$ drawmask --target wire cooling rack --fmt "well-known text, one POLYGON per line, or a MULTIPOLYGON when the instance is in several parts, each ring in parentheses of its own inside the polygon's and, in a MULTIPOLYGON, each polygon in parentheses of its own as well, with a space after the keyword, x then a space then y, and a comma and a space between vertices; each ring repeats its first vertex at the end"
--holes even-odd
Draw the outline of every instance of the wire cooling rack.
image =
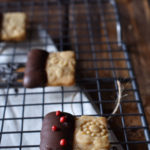
POLYGON ((119 20, 117 8, 115 0, 42 0, 44 1, 32 0, 22 1, 16 0, 12 1, 1 0, 0 7, 0 13, 21 11, 26 13, 28 17, 28 33, 26 42, 16 43, 10 42, 6 44, 2 42, 0 44, 0 99, 1 103, 0 108, 0 149, 14 150, 39 149, 41 124, 44 115, 51 111, 57 110, 66 111, 67 104, 76 105, 80 104, 80 111, 76 112, 75 115, 87 115, 86 105, 92 103, 97 113, 88 115, 104 116, 106 117, 110 116, 115 104, 115 99, 117 95, 117 80, 120 80, 123 88, 123 97, 117 114, 112 115, 112 118, 109 122, 109 130, 112 130, 118 140, 115 142, 110 143, 112 144, 121 145, 123 149, 129 150, 150 149, 150 137, 141 100, 133 71, 127 51, 127 49, 121 38, 121 28, 119 20), (44 47, 46 50, 49 45, 56 46, 59 51, 71 49, 75 51, 77 63, 76 74, 76 81, 78 88, 71 88, 59 87, 54 90, 54 88, 45 88, 27 89, 23 88, 22 84, 24 61, 27 56, 28 51, 36 47, 44 47), (43 42, 42 43, 34 41, 34 30, 37 30, 38 25, 45 31, 42 38, 43 42), (76 102, 66 100, 66 94, 72 95, 77 92, 79 95, 76 102), (53 96, 59 98, 58 102, 48 98, 53 96), (54 42, 54 43, 49 42, 48 37, 50 36, 54 42), (32 109, 32 113, 28 111, 32 109), (19 61, 15 58, 20 58, 19 61), (38 96, 38 99, 33 98, 38 96), (85 96, 87 99, 83 100, 85 96), (15 139, 13 141, 9 139, 15 139))

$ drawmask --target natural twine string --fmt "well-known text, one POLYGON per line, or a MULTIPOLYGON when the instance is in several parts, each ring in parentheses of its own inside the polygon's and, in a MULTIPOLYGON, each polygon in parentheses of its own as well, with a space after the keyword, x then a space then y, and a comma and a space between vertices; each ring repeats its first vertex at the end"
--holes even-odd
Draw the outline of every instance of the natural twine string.
MULTIPOLYGON (((116 104, 111 114, 108 118, 107 120, 110 120, 112 117, 117 111, 120 105, 122 97, 123 97, 126 95, 122 96, 123 88, 122 89, 121 84, 119 80, 117 80, 118 94, 116 101, 116 104)), ((72 97, 71 104, 71 109, 74 115, 75 115, 73 108, 73 105, 72 104, 77 93, 78 92, 75 92, 72 97)))
POLYGON ((115 105, 114 109, 111 114, 107 119, 108 120, 109 120, 113 117, 111 116, 114 115, 117 111, 119 107, 122 97, 122 91, 123 91, 121 87, 121 84, 119 80, 117 80, 118 94, 116 101, 116 107, 115 105))

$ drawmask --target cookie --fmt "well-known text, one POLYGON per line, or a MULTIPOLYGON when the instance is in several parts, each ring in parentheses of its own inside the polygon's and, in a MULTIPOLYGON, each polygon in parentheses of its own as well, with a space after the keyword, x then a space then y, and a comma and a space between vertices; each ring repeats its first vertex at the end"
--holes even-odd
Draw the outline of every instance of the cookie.
POLYGON ((75 58, 75 53, 71 51, 64 51, 66 52, 62 52, 50 53, 47 60, 46 70, 48 79, 48 85, 51 86, 61 86, 61 85, 65 86, 69 86, 75 84, 75 63, 76 65, 75 58))
POLYGON ((77 117, 75 123, 74 141, 74 150, 107 150, 109 149, 109 145, 108 134, 106 120, 106 118, 102 117, 84 116, 80 116, 82 117, 77 117))
POLYGON ((71 51, 59 52, 49 53, 43 50, 38 49, 36 50, 31 50, 28 55, 28 58, 25 69, 23 83, 24 87, 29 88, 44 86, 70 86, 75 84, 75 53, 71 51))
POLYGON ((19 12, 7 12, 9 13, 4 13, 2 17, 2 21, 1 34, 1 40, 8 41, 21 41, 25 39, 26 35, 26 23, 27 17, 25 13, 19 12))
POLYGON ((57 150, 55 149, 62 150, 108 150, 110 146, 110 144, 108 138, 108 134, 107 127, 106 118, 102 117, 98 117, 86 116, 76 117, 70 114, 58 111, 56 112, 52 112, 46 115, 43 121, 41 133, 41 137, 40 150, 57 150))

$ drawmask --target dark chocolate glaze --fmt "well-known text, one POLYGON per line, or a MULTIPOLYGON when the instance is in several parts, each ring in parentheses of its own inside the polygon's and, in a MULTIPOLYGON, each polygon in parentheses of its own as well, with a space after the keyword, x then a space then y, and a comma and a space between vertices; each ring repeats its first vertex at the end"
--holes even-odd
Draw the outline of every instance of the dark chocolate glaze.
POLYGON ((56 112, 52 112, 48 114, 47 114, 44 119, 42 127, 41 136, 40 150, 72 150, 73 148, 73 137, 75 126, 75 117, 70 114, 62 112, 61 112, 60 116, 56 116, 56 112), (61 146, 60 144, 60 140, 62 139, 66 139, 67 143, 65 146, 61 146), (66 122, 62 123, 60 123, 60 118, 61 116, 65 116, 66 118, 66 122), (58 130, 56 131, 52 131, 51 128, 53 125, 57 126, 58 130))
POLYGON ((48 56, 48 52, 47 52, 43 50, 35 49, 36 50, 31 50, 28 55, 28 59, 26 64, 24 76, 23 83, 24 87, 29 88, 44 86, 46 85, 47 81, 46 68, 45 70, 46 66, 46 61, 48 56))
POLYGON ((0 39, 1 41, 1 36, 2 26, 3 16, 1 12, 0 15, 0 39))

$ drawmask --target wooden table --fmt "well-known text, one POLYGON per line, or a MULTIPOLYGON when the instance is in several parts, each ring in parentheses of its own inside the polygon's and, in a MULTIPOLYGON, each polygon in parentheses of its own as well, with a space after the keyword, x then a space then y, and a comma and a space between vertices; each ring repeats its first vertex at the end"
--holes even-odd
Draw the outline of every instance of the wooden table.
POLYGON ((123 38, 127 45, 130 57, 131 57, 132 62, 135 73, 139 87, 141 96, 143 102, 144 108, 148 122, 150 128, 150 66, 150 16, 150 9, 149 5, 148 0, 117 0, 120 15, 120 19, 122 24, 123 30, 123 38))

